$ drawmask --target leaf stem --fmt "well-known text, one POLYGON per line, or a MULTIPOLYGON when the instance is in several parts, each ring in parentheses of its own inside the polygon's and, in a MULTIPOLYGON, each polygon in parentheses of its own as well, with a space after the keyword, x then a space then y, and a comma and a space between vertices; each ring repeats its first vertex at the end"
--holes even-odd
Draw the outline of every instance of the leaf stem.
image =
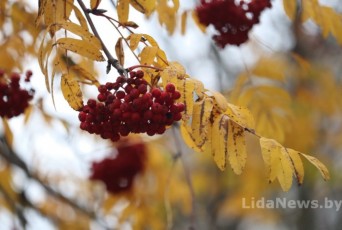
POLYGON ((100 36, 89 14, 90 14, 90 10, 88 9, 87 9, 82 0, 77 0, 77 1, 85 15, 88 22, 94 34, 99 40, 101 42, 102 48, 105 54, 108 59, 108 63, 116 69, 120 75, 127 75, 127 71, 121 66, 118 60, 113 57, 105 45, 100 36))

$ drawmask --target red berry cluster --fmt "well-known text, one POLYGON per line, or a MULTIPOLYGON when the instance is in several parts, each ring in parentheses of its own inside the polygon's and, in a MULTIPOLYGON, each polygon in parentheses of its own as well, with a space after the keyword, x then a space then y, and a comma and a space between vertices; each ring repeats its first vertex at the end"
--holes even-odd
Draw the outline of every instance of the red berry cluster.
POLYGON ((165 87, 165 91, 158 88, 153 88, 149 89, 147 82, 143 79, 144 73, 140 70, 136 71, 131 71, 128 78, 121 76, 117 78, 116 82, 112 83, 107 83, 98 87, 99 93, 97 97, 98 101, 91 99, 88 100, 86 105, 82 108, 79 114, 79 120, 81 121, 80 128, 89 132, 101 135, 102 138, 114 141, 118 141, 121 136, 126 136, 130 133, 146 133, 149 135, 161 134, 165 132, 167 126, 171 125, 175 121, 179 121, 182 116, 181 114, 184 110, 184 104, 174 102, 181 96, 173 84, 169 84, 165 87))
POLYGON ((196 11, 200 22, 207 26, 212 24, 219 33, 218 35, 214 35, 213 38, 216 41, 217 45, 223 48, 228 44, 236 45, 240 45, 248 40, 248 34, 255 24, 258 24, 261 13, 265 8, 271 8, 271 0, 253 0, 248 3, 242 0, 237 4, 235 0, 201 0, 201 5, 196 8, 196 11))
POLYGON ((94 162, 92 165, 92 173, 89 179, 95 180, 99 180, 104 182, 108 191, 112 193, 117 193, 129 190, 131 189, 135 176, 142 172, 145 169, 146 153, 145 145, 142 143, 138 143, 132 144, 124 142, 118 146, 117 150, 117 154, 115 158, 112 157, 106 158, 99 162, 94 162))
MULTIPOLYGON (((29 104, 29 102, 33 97, 34 90, 30 90, 28 91, 24 89, 20 88, 20 75, 17 73, 11 73, 11 75, 7 77, 4 71, 0 70, 0 116, 2 117, 11 118, 18 115, 22 114, 29 104)), ((26 73, 25 82, 29 82, 32 75, 32 71, 28 70, 26 73)))

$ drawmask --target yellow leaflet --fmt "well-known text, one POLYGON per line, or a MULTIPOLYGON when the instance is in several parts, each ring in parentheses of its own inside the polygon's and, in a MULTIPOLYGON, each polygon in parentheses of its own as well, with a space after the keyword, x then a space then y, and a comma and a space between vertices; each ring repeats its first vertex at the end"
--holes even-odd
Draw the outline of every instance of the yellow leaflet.
MULTIPOLYGON (((41 22, 42 19, 45 13, 46 6, 47 2, 47 0, 39 0, 38 5, 38 13, 37 17, 35 21, 35 25, 38 27, 41 22)), ((0 1, 2 2, 0 4, 4 4, 4 5, 1 5, 1 10, 4 9, 5 4, 6 4, 6 1, 0 1)), ((0 18, 2 16, 1 14, 0 18)))
MULTIPOLYGON (((18 202, 20 198, 18 194, 14 189, 12 183, 13 185, 13 174, 12 169, 10 166, 6 165, 0 170, 0 184, 3 190, 5 190, 1 192, 6 192, 6 193, 13 202, 18 202)), ((7 200, 6 204, 8 209, 13 209, 16 207, 12 207, 12 206, 7 200)), ((18 210, 10 210, 14 212, 18 210)))
POLYGON ((180 130, 183 140, 187 146, 188 146, 197 152, 202 152, 203 150, 198 147, 195 142, 190 132, 191 132, 191 128, 184 122, 183 121, 181 127, 180 125, 180 130))
POLYGON ((292 162, 293 167, 295 176, 297 180, 298 185, 300 185, 303 183, 304 175, 304 169, 302 161, 300 157, 300 153, 299 152, 292 149, 286 148, 286 150, 292 162))
POLYGON ((283 3, 283 5, 285 12, 290 19, 290 20, 294 20, 297 12, 297 0, 284 0, 283 3))
POLYGON ((72 3, 72 8, 75 14, 75 15, 81 26, 81 27, 86 28, 88 28, 88 24, 86 19, 82 12, 74 5, 72 3))
POLYGON ((197 15, 195 10, 193 11, 192 12, 192 16, 193 20, 200 30, 204 33, 206 32, 206 26, 200 23, 199 20, 198 15, 197 15))
POLYGON ((183 80, 178 79, 177 88, 179 91, 181 95, 181 97, 177 100, 185 105, 185 110, 183 115, 182 118, 185 121, 189 119, 192 115, 194 100, 194 95, 193 93, 195 89, 195 84, 191 81, 186 81, 189 79, 181 79, 183 80))
MULTIPOLYGON (((46 3, 42 6, 46 7, 44 9, 44 21, 45 25, 49 26, 55 23, 61 22, 64 21, 69 18, 72 8, 69 3, 65 0, 56 0, 52 1, 46 1, 46 3)), ((48 28, 51 35, 53 37, 57 29, 53 26, 52 26, 48 28)))
POLYGON ((259 77, 263 77, 276 80, 283 81, 285 77, 285 73, 286 73, 288 67, 287 63, 283 60, 279 58, 272 58, 274 59, 268 58, 263 58, 258 61, 258 62, 252 71, 252 74, 259 77))
POLYGON ((193 108, 191 126, 191 133, 193 138, 196 145, 200 148, 204 145, 207 140, 207 130, 211 115, 213 107, 213 99, 211 98, 205 98, 204 100, 198 101, 195 102, 193 108))
POLYGON ((238 106, 228 103, 227 102, 228 108, 225 113, 226 114, 228 115, 230 119, 231 119, 238 124, 244 127, 252 130, 255 129, 255 125, 254 118, 250 111, 247 108, 238 106))
POLYGON ((145 46, 140 54, 140 64, 145 65, 149 65, 153 64, 155 58, 157 54, 158 49, 159 49, 158 47, 154 47, 146 46, 146 48, 145 46))
POLYGON ((179 87, 177 86, 178 84, 178 80, 182 80, 179 82, 181 84, 185 77, 185 73, 186 73, 185 69, 182 65, 177 62, 170 62, 170 65, 164 69, 161 73, 162 81, 163 86, 165 87, 167 83, 171 83, 175 84, 176 87, 179 87))
POLYGON ((50 39, 47 43, 45 47, 44 45, 45 39, 48 31, 46 31, 44 35, 40 46, 38 52, 38 62, 41 70, 44 75, 45 79, 46 89, 47 87, 48 92, 50 92, 50 87, 48 75, 48 71, 47 66, 48 68, 48 59, 53 47, 52 42, 50 39))
POLYGON ((335 38, 338 42, 340 44, 342 44, 342 15, 338 13, 333 9, 329 7, 324 6, 320 6, 320 10, 322 20, 322 24, 321 26, 323 35, 326 39, 328 36, 330 32, 335 38))
POLYGON ((264 160, 266 169, 267 175, 269 182, 273 182, 277 177, 281 168, 280 159, 282 154, 281 152, 282 146, 276 141, 272 139, 261 137, 260 139, 260 143, 263 160, 264 160))
POLYGON ((211 147, 214 160, 217 165, 219 169, 223 171, 226 167, 228 150, 227 149, 227 143, 228 135, 228 120, 229 120, 227 116, 223 114, 220 114, 220 115, 214 118, 214 121, 212 126, 211 139, 212 146, 211 147))
POLYGON ((118 59, 120 65, 123 66, 124 66, 124 62, 125 58, 123 46, 123 40, 121 36, 117 41, 116 46, 115 44, 115 49, 116 55, 118 59))
POLYGON ((13 134, 9 124, 7 118, 4 118, 2 119, 3 123, 5 138, 7 142, 9 145, 10 146, 14 145, 13 144, 13 134))
POLYGON ((57 23, 56 25, 75 34, 76 35, 80 36, 83 40, 87 41, 97 48, 100 49, 102 48, 99 39, 96 37, 91 33, 89 31, 87 27, 83 27, 79 25, 72 22, 66 21, 65 22, 57 23))
POLYGON ((84 40, 80 40, 72 38, 59 38, 56 43, 59 47, 76 53, 82 56, 98 61, 103 61, 105 60, 100 51, 97 47, 93 46, 93 44, 89 42, 84 40))
MULTIPOLYGON (((204 93, 203 92, 205 91, 203 83, 201 81, 188 77, 186 78, 188 82, 189 81, 193 82, 193 83, 195 86, 195 92, 197 96, 201 99, 204 97, 204 93)), ((188 76, 187 74, 186 76, 188 76)))
POLYGON ((118 18, 120 23, 124 23, 128 21, 129 11, 129 0, 118 0, 117 3, 117 10, 118 18))
POLYGON ((312 164, 318 169, 322 176, 324 180, 329 180, 330 178, 330 174, 328 170, 325 165, 316 158, 312 156, 311 156, 303 153, 299 153, 304 157, 312 164))
POLYGON ((176 25, 176 15, 178 8, 175 4, 175 2, 173 7, 170 7, 167 1, 165 0, 161 0, 158 5, 157 12, 158 10, 158 16, 159 22, 161 25, 165 25, 167 30, 169 34, 172 34, 174 32, 176 25))
POLYGON ((165 67, 169 65, 165 52, 161 49, 159 47, 157 54, 157 63, 159 66, 160 67, 165 67))
POLYGON ((132 21, 128 21, 126 22, 121 22, 120 24, 121 26, 130 27, 135 29, 139 27, 139 25, 132 21))
POLYGON ((186 21, 188 13, 187 11, 184 11, 181 16, 181 34, 184 35, 186 31, 186 21))
POLYGON ((293 177, 294 171, 291 159, 286 151, 287 150, 283 147, 281 148, 280 163, 281 167, 278 173, 278 175, 277 177, 280 184, 283 190, 283 191, 287 191, 291 188, 293 177))
POLYGON ((126 39, 129 40, 129 46, 132 51, 134 51, 138 46, 141 41, 143 35, 141 34, 132 34, 126 39))
POLYGON ((90 3, 90 8, 93 9, 97 9, 99 5, 101 2, 101 0, 91 0, 90 3))
POLYGON ((232 169, 237 175, 240 175, 245 167, 247 155, 246 147, 245 132, 243 127, 231 120, 229 120, 228 125, 228 132, 227 145, 228 159, 232 169))
POLYGON ((130 3, 134 8, 142 13, 147 15, 148 16, 152 13, 155 8, 156 2, 155 0, 130 0, 130 3))
POLYGON ((99 86, 100 85, 97 79, 89 72, 84 68, 79 65, 72 65, 74 66, 70 67, 70 72, 71 72, 80 79, 83 80, 88 80, 93 84, 97 86, 99 86))
POLYGON ((215 104, 216 109, 217 109, 222 112, 225 112, 226 111, 228 107, 226 98, 221 94, 220 93, 215 91, 211 91, 210 93, 211 93, 215 100, 214 102, 215 104))
POLYGON ((203 146, 203 150, 205 154, 212 155, 212 125, 210 121, 207 125, 206 130, 207 130, 206 139, 206 140, 203 146))
POLYGON ((259 86, 251 87, 245 90, 238 100, 238 103, 247 107, 255 103, 259 104, 265 107, 265 105, 279 107, 285 106, 289 106, 291 102, 291 99, 289 93, 285 90, 279 87, 274 86, 262 85, 263 86, 259 86))
POLYGON ((68 74, 63 74, 61 78, 61 89, 64 97, 72 108, 77 111, 82 108, 83 105, 82 92, 78 83, 75 79, 74 79, 68 74))

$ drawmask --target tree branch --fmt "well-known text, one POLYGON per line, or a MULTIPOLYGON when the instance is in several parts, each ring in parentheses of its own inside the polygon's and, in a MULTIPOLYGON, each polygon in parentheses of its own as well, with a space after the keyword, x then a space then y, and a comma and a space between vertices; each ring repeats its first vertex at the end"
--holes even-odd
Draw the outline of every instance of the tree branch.
POLYGON ((85 15, 88 22, 94 34, 99 40, 101 42, 102 48, 108 60, 107 59, 109 66, 113 66, 117 70, 120 75, 127 75, 127 71, 121 66, 118 60, 113 57, 105 45, 100 36, 90 16, 90 11, 91 10, 87 9, 82 0, 77 0, 77 1, 85 15))
MULTIPOLYGON (((99 223, 103 223, 94 211, 89 210, 70 199, 66 197, 57 191, 55 190, 45 183, 36 175, 31 172, 24 161, 9 147, 5 138, 4 137, 0 137, 0 155, 8 162, 18 167, 23 170, 27 177, 34 180, 40 184, 46 191, 48 193, 56 198, 62 202, 67 204, 74 208, 80 212, 94 220, 95 220, 99 223)), ((108 228, 104 226, 105 229, 109 229, 108 228)))

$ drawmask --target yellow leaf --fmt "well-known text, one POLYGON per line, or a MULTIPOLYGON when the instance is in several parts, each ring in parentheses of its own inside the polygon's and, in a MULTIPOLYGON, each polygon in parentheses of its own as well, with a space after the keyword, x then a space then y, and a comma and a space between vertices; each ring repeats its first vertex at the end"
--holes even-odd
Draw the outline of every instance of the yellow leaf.
POLYGON ((283 191, 287 191, 291 188, 293 177, 294 172, 293 167, 293 165, 288 153, 286 151, 284 147, 281 148, 280 163, 281 167, 280 169, 277 177, 280 184, 283 190, 283 191))
POLYGON ((297 12, 297 0, 283 0, 283 5, 285 12, 290 19, 293 20, 294 20, 297 12))
POLYGON ((63 74, 61 78, 61 89, 64 97, 72 108, 77 111, 83 107, 83 105, 82 92, 78 83, 75 79, 74 79, 68 74, 63 74))
POLYGON ((191 133, 197 147, 201 149, 207 140, 207 131, 208 125, 210 122, 211 113, 213 108, 213 99, 208 97, 200 101, 196 101, 194 104, 193 108, 191 126, 191 133))
POLYGON ((168 83, 172 83, 176 85, 177 88, 177 84, 178 80, 183 80, 185 77, 185 73, 186 73, 185 69, 182 65, 177 62, 170 62, 170 65, 164 69, 161 73, 162 83, 164 88, 167 84, 168 83))
POLYGON ((255 125, 254 118, 250 111, 247 108, 238 106, 228 103, 227 102, 228 107, 226 111, 225 112, 229 117, 232 120, 241 126, 242 126, 251 130, 251 131, 255 129, 255 125))
POLYGON ((76 6, 72 4, 73 13, 74 12, 76 17, 80 24, 83 28, 88 28, 88 24, 86 19, 84 15, 76 6))
POLYGON ((180 102, 184 104, 185 106, 184 115, 183 113, 182 120, 185 120, 183 121, 189 120, 192 115, 193 108, 194 102, 194 94, 195 86, 194 82, 190 81, 186 81, 188 80, 186 79, 179 80, 178 78, 177 89, 179 91, 181 95, 181 97, 177 100, 180 102))
POLYGON ((184 35, 186 31, 186 21, 188 13, 187 11, 184 11, 181 16, 181 34, 184 35))
POLYGON ((154 0, 130 0, 130 3, 134 8, 142 13, 147 15, 148 16, 152 13, 155 8, 156 1, 154 0))
POLYGON ((127 39, 129 42, 129 46, 132 51, 134 51, 138 46, 141 41, 143 35, 141 34, 131 34, 127 39))
POLYGON ((4 118, 2 119, 3 123, 5 138, 8 144, 11 146, 13 145, 13 134, 9 124, 7 118, 4 118))
POLYGON ((226 111, 228 107, 226 98, 221 94, 220 93, 215 91, 212 91, 210 92, 215 100, 214 102, 217 109, 222 112, 226 111))
POLYGON ((125 58, 123 46, 123 39, 120 37, 117 41, 116 46, 115 44, 115 49, 116 55, 118 59, 120 65, 123 66, 124 66, 124 62, 125 58))
POLYGON ((159 49, 158 47, 154 47, 146 46, 146 48, 145 46, 140 54, 140 64, 145 65, 149 65, 153 64, 155 58, 157 54, 158 49, 159 49))
POLYGON ((75 39, 73 38, 61 38, 56 41, 56 43, 59 47, 64 49, 69 50, 82 56, 98 61, 103 61, 105 60, 102 54, 98 48, 88 41, 75 39))
POLYGON ((252 74, 259 77, 263 77, 276 80, 280 80, 280 81, 284 80, 286 71, 288 67, 287 63, 286 63, 282 60, 279 58, 261 58, 255 66, 252 71, 252 74))
POLYGON ((246 147, 245 132, 243 127, 231 120, 229 120, 228 129, 227 147, 228 157, 229 162, 233 170, 237 175, 241 174, 244 168, 246 163, 247 153, 246 147))
POLYGON ((324 180, 329 180, 330 178, 330 174, 328 170, 325 165, 316 158, 312 156, 311 156, 303 153, 299 153, 304 157, 312 164, 318 169, 322 176, 324 180))
POLYGON ((183 140, 187 146, 191 148, 197 152, 202 152, 202 148, 201 150, 196 144, 194 139, 191 135, 191 129, 187 124, 183 122, 180 127, 180 132, 182 136, 183 140))
POLYGON ((53 47, 52 42, 52 40, 49 40, 45 46, 44 42, 48 31, 47 30, 43 37, 43 39, 39 48, 38 53, 38 62, 41 70, 45 78, 45 84, 48 92, 50 92, 50 86, 48 74, 48 58, 50 55, 53 47))
POLYGON ((91 0, 90 3, 90 8, 93 9, 97 9, 99 5, 101 2, 101 0, 91 0))
POLYGON ((66 21, 58 23, 55 25, 58 26, 75 34, 76 35, 80 36, 83 40, 87 41, 97 48, 100 49, 101 49, 101 44, 98 38, 96 37, 91 33, 89 31, 87 27, 84 27, 69 21, 66 21))
POLYGON ((223 171, 226 167, 228 150, 227 149, 228 127, 228 120, 229 120, 227 116, 223 114, 220 115, 214 118, 214 121, 212 127, 211 138, 211 142, 212 146, 211 147, 214 160, 217 165, 219 169, 223 171))
POLYGON ((117 3, 117 10, 118 18, 120 23, 124 23, 128 21, 129 11, 129 0, 118 0, 117 3))
POLYGON ((282 154, 281 151, 282 147, 279 143, 272 139, 261 137, 260 139, 260 143, 263 160, 264 160, 266 168, 266 172, 268 177, 269 182, 273 182, 277 177, 281 168, 280 159, 282 154))
POLYGON ((97 79, 87 70, 81 66, 79 65, 74 65, 70 67, 70 72, 77 76, 79 79, 83 80, 87 80, 91 82, 91 84, 98 86, 100 85, 97 79))
POLYGON ((299 152, 292 149, 286 148, 286 150, 289 155, 289 156, 291 159, 294 170, 294 173, 297 180, 298 185, 300 185, 303 183, 304 175, 304 169, 302 161, 300 157, 300 153, 299 152))
MULTIPOLYGON (((13 175, 12 168, 9 166, 5 165, 0 171, 0 184, 5 193, 9 196, 8 198, 12 200, 13 203, 19 202, 20 197, 13 187, 13 175)), ((12 210, 16 207, 13 207, 11 203, 7 200, 6 204, 9 206, 6 206, 6 207, 13 212, 17 210, 12 210)))
POLYGON ((135 29, 139 27, 139 25, 132 21, 128 21, 126 22, 120 22, 120 25, 126 27, 130 27, 135 29))

